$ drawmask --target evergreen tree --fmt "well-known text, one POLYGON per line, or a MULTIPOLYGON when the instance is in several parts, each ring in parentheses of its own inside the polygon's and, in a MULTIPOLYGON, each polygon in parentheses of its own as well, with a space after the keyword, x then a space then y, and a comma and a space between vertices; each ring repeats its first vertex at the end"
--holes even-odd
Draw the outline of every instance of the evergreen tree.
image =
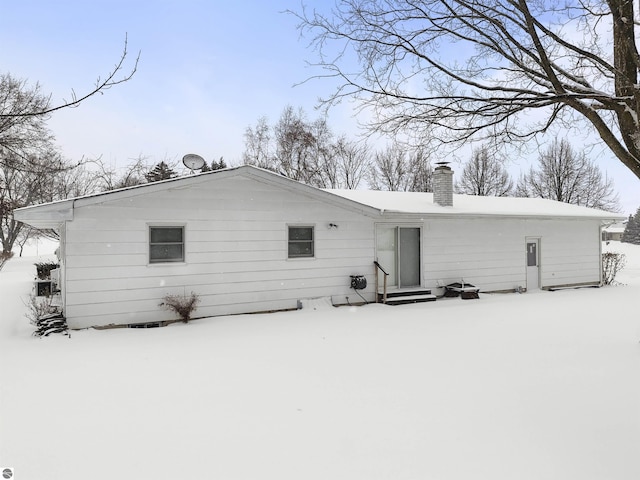
POLYGON ((201 170, 200 169, 200 173, 213 171, 227 168, 227 166, 222 156, 219 161, 213 160, 210 165, 205 162, 201 170))
POLYGON ((149 183, 168 179, 175 178, 179 175, 175 172, 166 162, 162 161, 151 170, 144 176, 149 183))
POLYGON ((621 239, 622 242, 640 245, 640 206, 634 215, 630 215, 626 226, 621 239))
POLYGON ((225 162, 223 157, 220 157, 219 161, 217 163, 214 159, 211 163, 211 170, 218 170, 227 168, 227 166, 225 162))

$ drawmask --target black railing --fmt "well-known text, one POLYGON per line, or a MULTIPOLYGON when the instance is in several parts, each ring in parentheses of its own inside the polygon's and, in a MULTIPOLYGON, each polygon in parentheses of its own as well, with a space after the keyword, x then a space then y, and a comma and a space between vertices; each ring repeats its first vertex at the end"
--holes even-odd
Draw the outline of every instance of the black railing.
POLYGON ((379 270, 384 274, 383 281, 383 303, 387 304, 386 303, 387 299, 387 278, 389 274, 385 270, 377 261, 373 261, 376 268, 375 273, 376 295, 376 303, 379 303, 379 292, 378 294, 379 282, 378 278, 379 276, 379 270))

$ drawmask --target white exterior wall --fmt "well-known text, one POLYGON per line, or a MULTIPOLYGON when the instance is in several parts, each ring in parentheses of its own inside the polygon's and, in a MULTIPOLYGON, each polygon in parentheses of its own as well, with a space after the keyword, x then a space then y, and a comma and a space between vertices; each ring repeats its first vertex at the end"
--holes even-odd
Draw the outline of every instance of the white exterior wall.
POLYGON ((526 285, 526 238, 539 238, 541 288, 589 283, 598 284, 600 280, 600 225, 598 220, 531 219, 478 217, 458 219, 448 218, 426 221, 423 228, 423 255, 424 287, 434 288, 439 284, 449 284, 463 279, 485 291, 509 290, 526 285))
POLYGON ((165 295, 199 294, 201 301, 194 316, 199 317, 294 308, 300 298, 329 297, 337 304, 361 300, 350 287, 350 275, 366 275, 368 288, 361 292, 367 300, 374 300, 375 227, 380 224, 421 227, 421 286, 432 289, 463 279, 485 291, 509 290, 526 285, 526 240, 536 238, 539 242, 541 288, 600 282, 600 221, 587 219, 543 219, 537 218, 425 216, 391 213, 376 216, 325 201, 316 194, 306 196, 304 188, 289 188, 245 176, 234 176, 220 181, 194 183, 177 187, 169 183, 162 189, 134 191, 126 198, 105 195, 104 202, 75 207, 73 219, 65 224, 62 234, 65 315, 71 328, 163 321, 177 318, 174 313, 161 309, 159 305, 165 295), (185 226, 185 263, 149 264, 149 225, 185 226), (315 258, 288 259, 288 225, 311 225, 315 227, 315 258), (329 223, 337 224, 338 228, 328 228, 329 223))
POLYGON ((362 274, 367 276, 369 286, 363 295, 373 301, 374 249, 373 220, 357 212, 325 204, 314 198, 243 177, 234 177, 221 182, 203 183, 180 189, 168 188, 162 191, 75 209, 73 221, 67 222, 65 236, 66 269, 65 314, 70 327, 75 328, 103 325, 162 321, 176 318, 175 314, 158 307, 166 294, 198 294, 201 299, 195 317, 295 308, 298 299, 315 297, 332 296, 335 303, 359 300, 350 286, 350 275, 362 274), (148 225, 185 225, 185 262, 177 264, 148 264, 148 225), (315 226, 315 258, 288 259, 288 229, 289 224, 315 226), (337 224, 339 228, 328 228, 329 223, 337 224))

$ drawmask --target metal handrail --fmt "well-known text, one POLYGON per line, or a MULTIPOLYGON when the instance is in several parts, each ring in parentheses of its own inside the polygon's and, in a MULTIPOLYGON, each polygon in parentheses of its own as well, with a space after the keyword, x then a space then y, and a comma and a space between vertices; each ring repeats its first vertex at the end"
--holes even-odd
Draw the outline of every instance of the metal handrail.
POLYGON ((378 270, 382 271, 384 275, 383 280, 383 303, 387 304, 386 303, 387 299, 387 278, 389 275, 381 265, 377 261, 373 261, 376 268, 375 273, 375 278, 376 292, 375 296, 376 300, 376 303, 379 303, 378 294, 378 270))

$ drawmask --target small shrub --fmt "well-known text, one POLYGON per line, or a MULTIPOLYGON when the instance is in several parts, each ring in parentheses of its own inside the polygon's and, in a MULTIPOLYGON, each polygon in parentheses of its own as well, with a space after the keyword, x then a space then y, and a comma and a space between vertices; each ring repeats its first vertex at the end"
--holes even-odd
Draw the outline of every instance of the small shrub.
POLYGON ((27 309, 25 315, 29 320, 32 325, 36 325, 40 318, 58 312, 57 307, 53 306, 51 297, 39 297, 33 294, 30 294, 28 303, 26 303, 27 309))
POLYGON ((626 263, 626 257, 624 254, 613 252, 606 252, 602 254, 602 280, 604 285, 610 285, 614 283, 616 275, 623 269, 626 263))
POLYGON ((196 293, 192 292, 190 296, 168 295, 163 298, 164 302, 159 305, 165 309, 173 311, 179 315, 185 324, 191 319, 193 313, 196 309, 200 299, 196 293))
POLYGON ((68 329, 66 320, 58 308, 51 305, 52 299, 49 297, 38 297, 31 295, 27 304, 28 309, 25 315, 36 329, 32 335, 41 337, 55 333, 68 334, 68 329))

